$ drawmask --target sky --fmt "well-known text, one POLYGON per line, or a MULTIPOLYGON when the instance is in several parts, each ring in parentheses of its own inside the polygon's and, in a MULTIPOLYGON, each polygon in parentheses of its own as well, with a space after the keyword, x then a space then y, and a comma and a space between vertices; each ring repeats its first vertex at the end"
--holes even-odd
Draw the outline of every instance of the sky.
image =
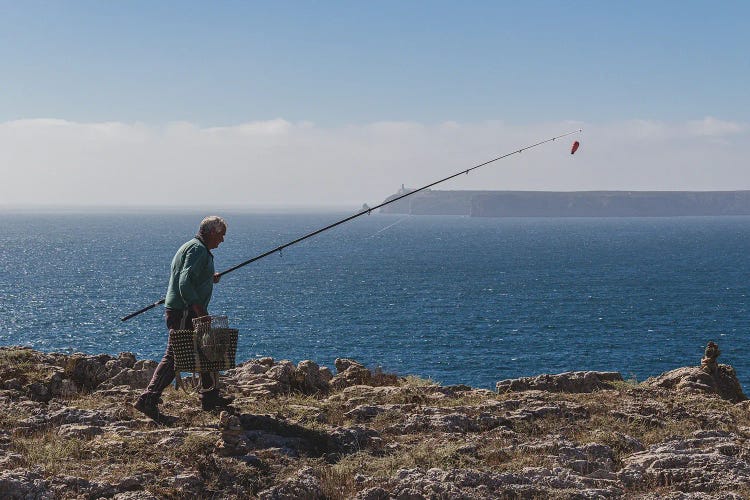
POLYGON ((0 1, 0 206, 205 206, 210 207, 373 206, 402 186, 419 187, 496 157, 571 131, 583 131, 507 158, 440 185, 437 189, 537 190, 750 190, 750 2, 744 1, 389 1, 76 1, 0 1), (576 155, 568 154, 573 139, 582 142, 576 155))

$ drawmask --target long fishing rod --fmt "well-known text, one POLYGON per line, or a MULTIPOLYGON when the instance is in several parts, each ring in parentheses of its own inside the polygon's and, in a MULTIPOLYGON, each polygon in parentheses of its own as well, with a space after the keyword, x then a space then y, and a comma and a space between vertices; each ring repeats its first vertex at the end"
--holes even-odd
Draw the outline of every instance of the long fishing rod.
MULTIPOLYGON (((234 266, 222 272, 218 273, 219 277, 229 273, 249 264, 273 254, 280 252, 284 249, 340 225, 385 206, 454 178, 468 173, 476 169, 505 158, 570 135, 582 132, 582 128, 564 134, 553 137, 519 149, 461 171, 426 185, 422 187, 393 198, 373 207, 368 207, 364 208, 359 212, 324 227, 304 235, 294 240, 279 246, 234 266)), ((166 299, 162 299, 122 318, 123 322, 164 303, 166 299)))

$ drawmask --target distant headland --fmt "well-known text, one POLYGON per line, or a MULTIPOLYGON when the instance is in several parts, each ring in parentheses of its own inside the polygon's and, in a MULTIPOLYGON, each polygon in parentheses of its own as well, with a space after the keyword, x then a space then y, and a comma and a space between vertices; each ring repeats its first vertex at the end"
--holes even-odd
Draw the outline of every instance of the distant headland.
MULTIPOLYGON (((381 208, 382 213, 421 215, 465 215, 475 217, 640 217, 695 216, 750 215, 750 191, 577 191, 567 192, 533 191, 450 191, 425 190, 381 208)), ((388 197, 386 202, 415 190, 402 186, 398 192, 388 197)))

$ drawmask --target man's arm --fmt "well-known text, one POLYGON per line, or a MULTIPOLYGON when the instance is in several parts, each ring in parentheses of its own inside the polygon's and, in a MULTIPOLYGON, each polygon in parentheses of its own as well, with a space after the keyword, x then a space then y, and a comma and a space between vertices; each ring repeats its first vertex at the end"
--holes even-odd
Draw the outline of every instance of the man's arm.
POLYGON ((194 313, 199 316, 203 316, 207 315, 207 311, 203 305, 199 303, 200 299, 194 285, 194 274, 207 265, 208 254, 197 247, 188 251, 184 259, 178 282, 180 295, 185 302, 194 313))

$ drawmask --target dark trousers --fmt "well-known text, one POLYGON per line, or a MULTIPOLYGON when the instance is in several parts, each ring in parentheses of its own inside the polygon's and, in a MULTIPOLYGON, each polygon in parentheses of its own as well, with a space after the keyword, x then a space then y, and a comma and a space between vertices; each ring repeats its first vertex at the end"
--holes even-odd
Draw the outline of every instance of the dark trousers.
MULTIPOLYGON (((162 359, 158 365, 144 394, 148 394, 156 398, 160 397, 164 389, 171 384, 175 377, 175 372, 174 353, 171 343, 168 339, 166 350, 162 359)), ((166 324, 168 330, 193 330, 192 320, 197 317, 193 311, 189 309, 182 310, 166 309, 166 324)), ((199 389, 202 395, 205 391, 214 387, 213 373, 208 372, 201 372, 199 389)))

